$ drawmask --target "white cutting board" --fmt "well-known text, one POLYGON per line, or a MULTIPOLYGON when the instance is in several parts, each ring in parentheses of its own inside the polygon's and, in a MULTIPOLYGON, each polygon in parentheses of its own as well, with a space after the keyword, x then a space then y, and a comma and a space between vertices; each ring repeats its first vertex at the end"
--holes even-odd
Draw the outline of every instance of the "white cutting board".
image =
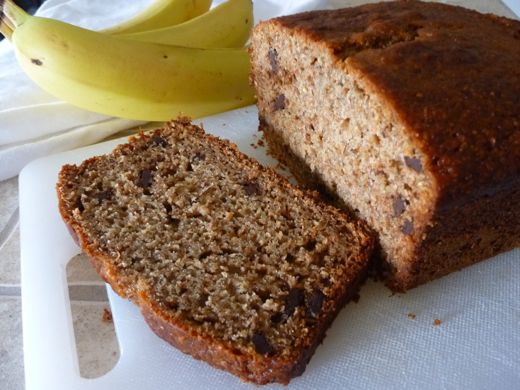
MULTIPOLYGON (((303 376, 292 380, 289 389, 520 389, 520 250, 515 250, 451 275, 402 295, 392 295, 382 285, 370 282, 362 289, 359 304, 351 303, 342 311, 314 356, 303 376), (435 318, 443 322, 438 326, 432 325, 435 318), (409 318, 408 313, 416 314, 416 319, 409 318)), ((177 351, 151 332, 135 307, 110 292, 109 297, 121 353, 120 360, 113 370, 101 378, 89 379, 80 378, 66 278, 66 264, 78 251, 58 214, 54 187, 59 169, 64 163, 78 163, 88 157, 109 152, 122 139, 45 158, 31 163, 20 175, 20 202, 24 351, 27 390, 44 389, 126 389, 210 389, 256 388, 177 351)), ((266 157, 263 149, 249 146, 258 140, 256 109, 251 107, 203 120, 207 131, 233 140, 243 151, 272 166, 275 161, 266 157)))

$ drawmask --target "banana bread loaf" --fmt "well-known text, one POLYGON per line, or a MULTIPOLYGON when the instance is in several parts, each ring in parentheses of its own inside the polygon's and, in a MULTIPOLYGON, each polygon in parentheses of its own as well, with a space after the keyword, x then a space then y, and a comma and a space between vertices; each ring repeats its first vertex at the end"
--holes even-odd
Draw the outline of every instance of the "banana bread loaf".
POLYGON ((365 274, 373 243, 372 236, 361 222, 352 219, 293 186, 285 179, 242 154, 230 143, 205 134, 201 128, 181 120, 148 135, 141 135, 118 147, 109 155, 91 158, 78 166, 67 165, 62 169, 57 186, 60 213, 99 273, 118 294, 131 300, 138 305, 151 328, 160 336, 181 350, 244 379, 261 384, 272 382, 287 383, 292 377, 300 375, 339 309, 356 291, 365 274))
POLYGON ((261 126, 272 152, 287 164, 300 181, 330 192, 368 223, 378 234, 383 267, 393 290, 405 290, 520 245, 520 22, 449 5, 414 1, 387 2, 331 11, 317 11, 282 17, 260 23, 254 31, 250 51, 253 66, 252 81, 256 87, 261 126))

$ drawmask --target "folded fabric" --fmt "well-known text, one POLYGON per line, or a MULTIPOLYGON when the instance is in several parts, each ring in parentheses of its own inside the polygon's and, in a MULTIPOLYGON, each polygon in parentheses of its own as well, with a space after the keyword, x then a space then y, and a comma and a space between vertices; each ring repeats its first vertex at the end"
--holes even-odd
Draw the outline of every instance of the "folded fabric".
MULTIPOLYGON (((81 109, 65 103, 43 91, 25 75, 18 65, 10 43, 6 39, 0 43, 0 181, 17 175, 22 168, 33 159, 98 142, 122 130, 138 126, 144 122, 113 118, 81 109)), ((130 2, 122 0, 107 1, 103 0, 47 0, 37 12, 39 16, 50 17, 95 30, 111 26, 136 14, 154 0, 134 0, 130 2)), ((254 3, 255 20, 257 21, 280 15, 321 8, 327 8, 339 1, 301 0, 261 0, 254 3)), ((224 1, 216 0, 214 6, 224 1)))
MULTIPOLYGON (((16 175, 30 160, 50 154, 94 143, 122 130, 140 125, 145 122, 132 121, 109 117, 80 109, 58 100, 41 89, 28 78, 18 66, 10 43, 6 39, 0 43, 0 181, 16 175)), ((51 17, 89 28, 96 29, 110 26, 130 17, 148 4, 151 0, 136 0, 129 2, 117 1, 47 0, 37 12, 39 16, 51 17)))

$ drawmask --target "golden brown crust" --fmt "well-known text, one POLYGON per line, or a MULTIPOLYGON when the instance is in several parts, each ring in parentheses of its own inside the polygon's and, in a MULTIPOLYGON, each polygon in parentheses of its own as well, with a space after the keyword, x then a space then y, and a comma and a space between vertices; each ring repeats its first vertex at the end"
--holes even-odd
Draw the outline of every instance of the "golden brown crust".
POLYGON ((449 202, 457 203, 459 199, 478 198, 489 195, 517 180, 520 163, 520 108, 518 97, 520 81, 520 22, 449 5, 409 0, 374 4, 331 11, 316 11, 278 18, 264 23, 272 23, 287 29, 290 34, 298 34, 323 46, 372 87, 371 93, 380 94, 407 129, 429 161, 426 166, 435 176, 440 185, 439 201, 445 205, 449 202))
MULTIPOLYGON (((139 306, 146 321, 155 333, 182 351, 207 362, 215 367, 229 371, 245 380, 260 384, 275 382, 287 384, 291 378, 302 374, 308 361, 337 313, 349 298, 354 295, 364 278, 369 255, 373 242, 373 237, 362 222, 354 222, 360 243, 366 250, 352 267, 355 277, 331 293, 331 298, 316 319, 316 333, 309 334, 303 346, 288 354, 281 356, 272 356, 257 354, 246 354, 234 348, 231 343, 218 340, 204 334, 192 325, 172 316, 163 305, 152 297, 147 286, 141 285, 125 277, 107 256, 91 240, 78 219, 79 208, 69 199, 75 199, 69 195, 76 190, 74 186, 78 177, 93 164, 104 157, 93 157, 78 167, 69 165, 63 167, 60 173, 57 187, 59 210, 64 221, 76 236, 78 242, 82 249, 89 257, 95 269, 108 284, 121 296, 129 299, 139 306)), ((322 213, 331 213, 337 220, 347 221, 346 216, 330 206, 322 203, 316 204, 315 193, 296 190, 287 180, 272 170, 264 168, 257 162, 240 153, 235 146, 216 137, 205 135, 201 128, 183 121, 169 123, 171 127, 188 127, 191 131, 207 138, 219 151, 238 161, 243 165, 296 193, 295 199, 302 201, 312 201, 322 213)), ((128 144, 119 145, 112 154, 116 154, 133 151, 133 145, 154 136, 156 132, 132 137, 128 144)))
POLYGON ((430 223, 424 238, 417 247, 414 256, 414 262, 410 263, 410 267, 390 274, 386 284, 394 291, 405 291, 418 285, 425 283, 501 253, 520 246, 520 184, 517 183, 515 187, 497 191, 493 196, 470 200, 459 205, 456 213, 449 209, 439 209, 430 223))

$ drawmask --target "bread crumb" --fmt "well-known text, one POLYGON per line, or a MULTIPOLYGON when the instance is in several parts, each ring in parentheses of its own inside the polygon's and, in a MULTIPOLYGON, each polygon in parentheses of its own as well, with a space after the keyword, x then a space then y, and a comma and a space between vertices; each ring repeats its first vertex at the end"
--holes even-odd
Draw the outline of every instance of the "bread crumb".
POLYGON ((442 321, 439 319, 434 319, 433 324, 434 326, 438 326, 442 324, 442 321))
POLYGON ((411 312, 407 314, 408 318, 412 319, 413 320, 417 319, 416 318, 416 314, 411 312))
POLYGON ((102 321, 105 322, 111 322, 113 321, 113 317, 111 312, 109 309, 105 308, 103 310, 102 321))

